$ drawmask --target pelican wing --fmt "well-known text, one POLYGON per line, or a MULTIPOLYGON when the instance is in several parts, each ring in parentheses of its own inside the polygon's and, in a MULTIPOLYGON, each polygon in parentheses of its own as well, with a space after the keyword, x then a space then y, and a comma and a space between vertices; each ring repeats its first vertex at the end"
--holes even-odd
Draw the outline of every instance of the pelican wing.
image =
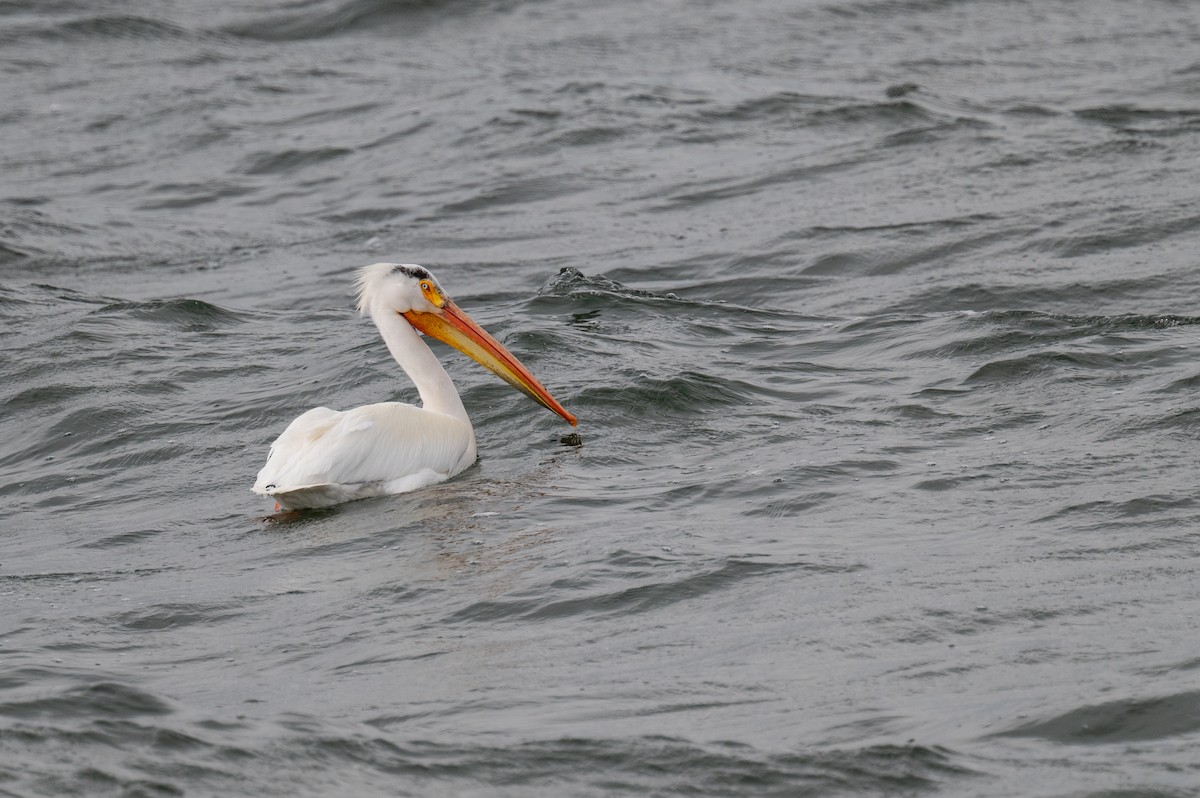
POLYGON ((273 496, 287 507, 321 506, 364 496, 401 492, 448 478, 470 465, 475 456, 474 436, 468 424, 446 415, 399 403, 378 403, 340 412, 318 407, 299 416, 275 441, 253 489, 256 493, 273 496), (286 494, 301 492, 294 501, 285 501, 286 494))

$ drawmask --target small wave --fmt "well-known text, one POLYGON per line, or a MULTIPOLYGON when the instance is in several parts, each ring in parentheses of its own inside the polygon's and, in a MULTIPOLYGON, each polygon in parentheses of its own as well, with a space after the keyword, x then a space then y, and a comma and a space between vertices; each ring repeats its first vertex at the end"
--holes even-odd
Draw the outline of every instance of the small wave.
MULTIPOLYGON (((537 597, 480 601, 458 610, 444 620, 448 623, 485 623, 578 616, 592 618, 618 615, 624 617, 655 610, 728 588, 749 579, 799 570, 825 570, 824 566, 804 562, 772 563, 730 558, 710 570, 680 574, 680 563, 671 563, 668 568, 655 563, 647 570, 645 565, 635 566, 633 570, 653 575, 653 581, 609 592, 588 591, 593 582, 561 581, 556 585, 560 592, 588 592, 588 595, 561 598, 537 597)), ((598 574, 612 576, 611 564, 601 564, 598 574)), ((628 581, 631 575, 626 573, 621 581, 628 581)), ((621 570, 629 571, 628 561, 621 570)))
MULTIPOLYGON (((549 737, 505 744, 452 744, 441 740, 395 739, 393 729, 407 729, 416 715, 367 718, 365 733, 332 726, 328 721, 305 715, 284 716, 274 723, 200 721, 181 727, 168 725, 168 717, 143 714, 124 719, 96 719, 79 729, 27 722, 1 733, 6 750, 19 758, 48 748, 70 750, 70 757, 46 773, 56 786, 55 794, 121 790, 128 795, 223 794, 294 795, 343 794, 348 783, 358 795, 401 794, 477 794, 482 783, 490 793, 509 795, 578 794, 692 796, 696 798, 736 795, 906 794, 934 790, 980 775, 965 755, 945 747, 911 744, 776 751, 727 740, 700 742, 677 736, 654 735, 549 737)), ((34 790, 44 779, 24 771, 6 785, 34 790)))
MULTIPOLYGON (((491 150, 498 155, 515 156, 558 156, 564 148, 602 147, 628 137, 640 130, 639 126, 631 122, 622 125, 601 123, 574 127, 563 130, 564 123, 556 122, 556 116, 537 117, 542 122, 543 132, 529 132, 525 142, 507 146, 500 150, 491 150)), ((487 131, 477 131, 460 141, 461 145, 475 147, 471 140, 477 140, 481 144, 493 145, 496 140, 508 140, 492 136, 491 126, 502 125, 506 131, 514 127, 505 121, 493 120, 487 131)), ((523 116, 528 116, 527 112, 515 111, 523 116)))
POLYGON ((557 274, 541 286, 536 293, 540 296, 596 296, 617 297, 629 299, 674 300, 680 299, 673 293, 662 295, 648 291, 629 287, 602 274, 588 276, 573 267, 563 267, 557 274))
POLYGON ((1142 699, 1128 699, 1081 706, 1044 720, 1021 724, 992 736, 1033 737, 1063 744, 1128 744, 1191 735, 1200 730, 1200 690, 1142 699))
POLYGON ((405 22, 412 22, 419 17, 433 19, 438 15, 429 12, 439 11, 444 12, 458 4, 451 0, 349 0, 324 9, 307 10, 301 13, 281 14, 259 18, 225 26, 221 32, 235 37, 264 41, 294 41, 325 38, 347 33, 385 29, 391 31, 403 31, 405 22))
MULTIPOLYGON (((1157 494, 1138 497, 1124 501, 1115 501, 1103 500, 1070 505, 1038 520, 1044 522, 1084 516, 1090 528, 1104 526, 1103 522, 1111 521, 1115 525, 1126 525, 1129 519, 1141 519, 1163 515, 1169 515, 1175 511, 1189 509, 1197 503, 1191 497, 1179 497, 1171 495, 1157 494)), ((1150 545, 1149 541, 1139 541, 1139 545, 1143 544, 1150 545)))
POLYGON ((962 0, 855 0, 855 2, 842 3, 826 6, 826 10, 834 14, 853 17, 866 16, 871 18, 895 16, 908 17, 925 12, 936 12, 951 6, 959 6, 962 0))
POLYGON ((645 418, 663 419, 692 417, 732 407, 741 407, 769 391, 747 382, 694 371, 685 371, 669 377, 656 377, 645 375, 616 386, 591 389, 581 400, 598 415, 617 414, 626 419, 645 418))
POLYGON ((110 317, 134 319, 166 325, 180 330, 192 332, 217 330, 248 320, 249 314, 231 310, 198 299, 180 298, 168 300, 154 300, 142 302, 117 302, 106 305, 93 312, 93 317, 110 317))
POLYGON ((649 205, 647 209, 654 212, 666 212, 714 202, 748 196, 773 187, 808 181, 816 177, 854 168, 868 161, 872 156, 867 149, 850 147, 818 161, 809 158, 805 158, 790 166, 775 164, 756 175, 730 177, 724 176, 697 181, 691 181, 667 188, 643 199, 655 200, 657 204, 649 205))
POLYGON ((840 251, 826 252, 815 256, 810 264, 803 269, 803 274, 815 276, 888 275, 897 274, 914 267, 928 269, 933 264, 959 259, 1008 237, 1008 232, 992 231, 982 231, 974 235, 960 235, 947 242, 942 242, 921 246, 911 246, 898 252, 894 244, 882 245, 863 251, 840 251))
POLYGON ((243 608, 248 604, 247 600, 243 598, 234 603, 205 605, 193 604, 157 604, 145 610, 134 610, 114 616, 113 621, 122 628, 137 631, 158 631, 192 625, 215 623, 245 615, 243 608))
MULTIPOLYGON (((1106 345, 1106 350, 1094 354, 1105 359, 1104 364, 1115 365, 1122 356, 1120 349, 1139 343, 1138 337, 1129 334, 1172 329, 1176 327, 1200 324, 1200 318, 1170 314, 1124 314, 1115 316, 1058 314, 1026 310, 984 311, 961 317, 971 335, 940 344, 934 349, 920 354, 941 357, 976 357, 1034 347, 1044 349, 1074 342, 1089 344, 1093 338, 1106 345)), ((1055 359, 1053 350, 1022 356, 1055 359)), ((1033 367, 1037 365, 1031 361, 1024 366, 1033 367)), ((1078 356, 1089 360, 1092 354, 1078 356)), ((1076 355, 1066 354, 1068 360, 1076 355)))
POLYGON ((758 122, 776 125, 783 123, 795 127, 854 127, 866 125, 923 125, 942 119, 942 114, 915 101, 900 98, 909 93, 888 95, 887 99, 879 101, 863 100, 856 98, 810 95, 785 91, 739 101, 730 105, 704 107, 694 115, 709 122, 758 122))
POLYGON ((6 215, 4 227, 0 231, 0 265, 10 266, 19 264, 26 267, 36 263, 38 258, 55 249, 63 239, 77 238, 90 232, 87 228, 74 223, 70 224, 55 218, 49 210, 32 207, 25 203, 18 203, 26 206, 6 215))
POLYGON ((1200 124, 1200 108, 1175 109, 1155 108, 1143 108, 1126 104, 1116 104, 1091 107, 1075 111, 1075 116, 1081 120, 1098 123, 1125 132, 1194 132, 1200 124))
POLYGON ((1065 369, 1080 369, 1101 371, 1118 368, 1124 358, 1118 353, 1093 353, 1057 351, 1032 353, 1018 357, 992 361, 979 367, 964 380, 964 384, 991 384, 1013 381, 1024 381, 1037 374, 1065 369))
POLYGON ((396 218, 407 214, 409 210, 399 207, 365 207, 367 208, 349 209, 322 216, 322 220, 333 224, 358 226, 375 225, 388 222, 396 218))
MULTIPOLYGON (((597 312, 614 305, 613 299, 628 307, 644 307, 654 314, 671 310, 678 317, 685 317, 690 321, 719 318, 722 324, 729 325, 731 317, 750 318, 755 317, 787 322, 802 322, 807 318, 788 311, 716 299, 682 297, 672 291, 662 293, 632 287, 603 274, 587 275, 573 267, 564 267, 539 288, 530 306, 544 312, 542 308, 571 312, 578 327, 589 327, 597 312), (581 306, 587 309, 586 315, 579 312, 581 306), (570 300, 568 304, 555 300, 570 300)), ((757 275, 750 285, 740 270, 744 263, 735 260, 729 267, 730 277, 700 282, 692 279, 688 286, 696 293, 702 294, 737 285, 741 299, 749 301, 761 295, 777 295, 784 287, 795 288, 798 277, 773 277, 768 274, 757 275)), ((655 275, 660 279, 671 276, 671 269, 663 266, 655 275)), ((686 263, 679 272, 692 271, 686 263)))
POLYGON ((1019 102, 1012 105, 1004 107, 1002 111, 1003 114, 1018 117, 1043 118, 1051 118, 1061 116, 1064 112, 1048 106, 1029 102, 1019 102))
POLYGON ((440 209, 440 213, 473 213, 501 207, 539 202, 579 193, 587 188, 587 183, 574 177, 564 176, 543 176, 514 180, 507 180, 484 189, 469 198, 444 204, 440 209))
POLYGON ((731 105, 707 107, 697 112, 699 116, 715 120, 725 120, 742 122, 776 118, 780 116, 786 116, 790 118, 811 114, 817 109, 827 108, 838 103, 838 98, 784 91, 739 101, 731 105))
MULTIPOLYGON (((121 407, 91 405, 65 412, 39 435, 32 435, 33 430, 22 430, 33 438, 28 440, 22 436, 13 436, 11 451, 0 456, 0 465, 5 466, 87 453, 100 454, 110 448, 110 442, 97 443, 95 438, 103 432, 121 428, 132 419, 144 414, 144 407, 129 404, 121 407), (19 446, 23 442, 28 442, 27 446, 19 446)), ((75 384, 51 383, 26 389, 6 399, 0 407, 11 416, 24 413, 34 416, 46 416, 50 408, 69 406, 94 394, 95 386, 88 384, 75 384)))
POLYGON ((75 42, 91 39, 121 39, 144 40, 185 39, 195 38, 197 34, 176 25, 152 18, 132 15, 100 15, 59 22, 21 26, 0 35, 0 42, 9 42, 33 38, 51 41, 75 42))
POLYGON ((400 747, 384 739, 361 736, 296 739, 285 753, 296 761, 324 767, 366 763, 383 773, 404 774, 411 784, 437 792, 465 778, 473 785, 484 783, 494 790, 516 789, 523 794, 540 794, 543 784, 557 794, 589 794, 595 791, 598 763, 603 763, 603 793, 617 795, 726 796, 752 790, 755 795, 829 794, 847 790, 861 794, 912 792, 976 774, 960 754, 940 746, 878 745, 852 749, 773 752, 734 742, 699 743, 672 736, 639 736, 617 739, 598 737, 568 737, 531 741, 510 746, 456 746, 422 741, 400 747))
MULTIPOLYGON (((276 119, 259 122, 263 127, 291 130, 304 126, 328 123, 344 123, 357 116, 385 109, 385 105, 379 102, 371 101, 352 103, 331 108, 292 114, 276 119)), ((430 124, 427 120, 417 123, 414 129, 405 132, 412 132, 430 124)), ((388 133, 388 140, 393 140, 394 133, 388 133)))
POLYGON ((252 193, 254 188, 225 181, 214 181, 185 184, 165 184, 153 187, 150 191, 159 196, 139 203, 137 210, 172 210, 192 208, 252 193))
POLYGON ((0 574, 0 581, 21 582, 77 583, 82 581, 93 582, 105 582, 126 580, 131 576, 138 577, 175 570, 174 566, 162 568, 134 568, 116 569, 101 571, 71 571, 16 574, 12 573, 0 574))
POLYGON ((1190 436, 1200 430, 1200 408, 1193 407, 1167 413, 1126 425, 1126 432, 1141 434, 1153 431, 1162 431, 1180 433, 1190 436))
POLYGON ((959 216, 944 217, 915 221, 903 221, 886 224, 862 225, 816 225, 782 236, 786 240, 799 240, 803 241, 841 238, 847 234, 853 235, 877 233, 889 234, 897 233, 909 236, 919 236, 946 231, 953 231, 999 220, 996 215, 988 213, 972 213, 959 216))
POLYGON ((1005 310, 980 313, 979 319, 1004 323, 1012 321, 1019 323, 1068 330, 1077 335, 1090 335, 1132 330, 1165 329, 1176 327, 1200 324, 1200 317, 1174 314, 1143 314, 1093 315, 1060 314, 1023 310, 1005 310))
POLYGON ((1044 283, 988 284, 968 280, 952 285, 937 285, 892 306, 880 309, 881 313, 910 312, 916 307, 928 312, 991 312, 998 308, 1020 309, 1047 306, 1086 307, 1112 303, 1117 298, 1140 295, 1158 287, 1159 277, 1118 277, 1111 279, 1048 285, 1044 283))
MULTIPOLYGON (((0 716, 23 719, 42 718, 70 718, 93 717, 127 718, 166 715, 173 711, 172 707, 163 699, 127 684, 102 681, 91 685, 72 687, 57 695, 0 703, 0 716)), ((26 682, 36 682, 44 679, 48 676, 40 669, 27 669, 17 672, 16 676, 26 682)))
POLYGON ((7 265, 20 260, 24 260, 30 258, 29 253, 10 245, 0 242, 0 265, 7 265))
POLYGON ((245 175, 271 175, 292 173, 320 163, 344 157, 352 153, 352 150, 339 147, 321 147, 308 150, 288 150, 277 152, 265 152, 254 154, 246 158, 240 170, 245 175))
POLYGON ((81 544, 80 549, 102 549, 119 548, 127 546, 142 546, 162 534, 163 530, 159 527, 147 528, 127 529, 81 544))
POLYGON ((1090 225, 1090 229, 1073 235, 1044 237, 1033 241, 1025 249, 1040 251, 1048 250, 1062 257, 1077 257, 1136 247, 1142 247, 1182 235, 1190 235, 1200 229, 1200 214, 1172 215, 1156 211, 1142 218, 1122 219, 1090 225))

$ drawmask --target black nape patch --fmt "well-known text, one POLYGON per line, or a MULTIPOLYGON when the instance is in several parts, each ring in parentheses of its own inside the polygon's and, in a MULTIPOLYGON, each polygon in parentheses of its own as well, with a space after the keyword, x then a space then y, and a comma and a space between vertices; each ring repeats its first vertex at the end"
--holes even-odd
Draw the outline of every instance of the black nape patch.
POLYGON ((413 279, 427 279, 431 277, 430 273, 424 268, 420 266, 414 265, 399 264, 392 268, 392 273, 398 272, 413 279))

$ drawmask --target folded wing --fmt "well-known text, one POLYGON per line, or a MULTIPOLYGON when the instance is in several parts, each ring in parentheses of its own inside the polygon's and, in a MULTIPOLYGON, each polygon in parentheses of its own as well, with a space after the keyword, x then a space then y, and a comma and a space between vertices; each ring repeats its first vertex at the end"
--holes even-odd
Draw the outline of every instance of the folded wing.
POLYGON ((470 425, 449 416, 400 403, 377 403, 342 412, 317 407, 296 418, 272 445, 267 462, 259 473, 253 491, 274 497, 286 508, 315 507, 367 496, 400 492, 449 478, 469 466, 475 460, 475 442, 470 425))

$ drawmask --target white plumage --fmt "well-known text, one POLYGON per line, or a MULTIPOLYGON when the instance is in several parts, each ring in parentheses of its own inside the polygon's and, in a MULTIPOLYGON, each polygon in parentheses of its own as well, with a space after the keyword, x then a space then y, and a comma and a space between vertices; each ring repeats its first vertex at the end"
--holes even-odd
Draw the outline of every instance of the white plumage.
POLYGON ((275 499, 280 508, 288 510, 329 506, 366 497, 406 492, 447 479, 471 465, 477 459, 474 431, 453 382, 430 349, 421 339, 417 329, 451 344, 574 425, 576 419, 561 407, 514 357, 447 298, 436 279, 425 268, 412 264, 377 263, 361 269, 358 276, 359 310, 373 319, 395 360, 416 384, 423 407, 393 402, 372 404, 341 412, 318 406, 296 418, 273 443, 252 490, 275 499))

